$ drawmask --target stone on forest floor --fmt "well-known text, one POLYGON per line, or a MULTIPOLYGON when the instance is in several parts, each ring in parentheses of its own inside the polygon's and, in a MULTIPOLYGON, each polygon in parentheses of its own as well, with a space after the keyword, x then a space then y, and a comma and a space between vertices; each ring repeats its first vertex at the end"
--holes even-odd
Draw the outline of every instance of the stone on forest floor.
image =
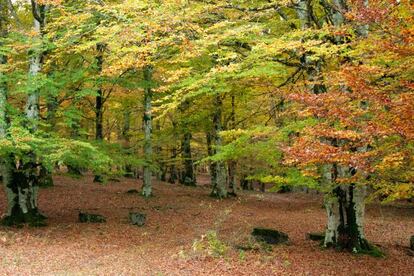
POLYGON ((95 175, 94 178, 93 182, 96 183, 105 183, 107 179, 106 180, 105 176, 101 175, 95 175))
POLYGON ((307 239, 314 241, 321 241, 325 239, 325 233, 307 233, 306 236, 307 239))
POLYGON ((279 244, 286 243, 290 240, 289 239, 288 235, 282 232, 276 230, 263 228, 254 228, 252 234, 252 236, 257 240, 255 241, 264 242, 268 244, 279 244))
POLYGON ((132 225, 143 226, 145 225, 146 219, 146 215, 144 214, 138 213, 134 213, 130 212, 129 215, 130 222, 132 225))
POLYGON ((97 214, 92 214, 79 212, 79 221, 82 223, 102 223, 106 222, 106 218, 104 216, 97 214))
POLYGON ((125 193, 130 194, 139 194, 139 191, 136 189, 132 189, 130 190, 129 190, 125 193))

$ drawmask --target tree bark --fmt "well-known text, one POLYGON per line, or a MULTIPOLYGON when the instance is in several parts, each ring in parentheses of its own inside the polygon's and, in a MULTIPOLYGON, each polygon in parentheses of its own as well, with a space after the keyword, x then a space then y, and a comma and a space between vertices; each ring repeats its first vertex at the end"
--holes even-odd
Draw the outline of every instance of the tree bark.
POLYGON ((195 180, 193 164, 191 149, 191 144, 192 134, 189 132, 185 132, 183 136, 182 144, 181 146, 184 165, 184 170, 182 173, 180 181, 182 185, 183 184, 187 186, 196 186, 196 180, 195 180))
MULTIPOLYGON (((215 183, 213 183, 213 188, 211 194, 213 197, 222 198, 228 198, 228 193, 226 187, 226 169, 225 165, 223 161, 215 161, 215 183)), ((213 134, 212 136, 214 143, 216 154, 220 152, 222 144, 222 139, 220 133, 222 130, 222 124, 221 120, 222 114, 222 100, 220 95, 217 95, 215 99, 215 111, 213 115, 213 134)))
MULTIPOLYGON (((53 96, 49 96, 47 100, 47 112, 46 121, 48 124, 51 131, 54 131, 56 128, 56 114, 58 107, 58 102, 57 97, 53 96)), ((47 168, 41 164, 40 165, 38 183, 40 187, 50 187, 54 186, 52 171, 47 170, 47 168)))
POLYGON ((144 135, 144 149, 145 163, 143 171, 143 181, 142 194, 144 197, 148 197, 152 196, 152 171, 151 167, 152 163, 152 136, 151 138, 152 130, 152 91, 151 86, 153 70, 152 66, 147 65, 144 69, 144 79, 145 83, 144 94, 144 115, 143 119, 144 135))
MULTIPOLYGON (((180 174, 179 180, 181 184, 189 186, 196 186, 196 180, 194 172, 194 166, 192 158, 191 144, 192 136, 191 132, 189 130, 188 123, 186 118, 182 118, 181 123, 181 128, 184 133, 182 137, 181 144, 181 153, 183 164, 183 170, 180 174)), ((180 113, 183 115, 185 111, 190 107, 190 101, 184 101, 179 108, 180 113)))
MULTIPOLYGON (((39 181, 37 158, 32 152, 28 154, 31 160, 23 164, 19 162, 18 166, 12 166, 12 172, 6 187, 6 193, 8 201, 8 213, 4 221, 5 224, 12 225, 24 223, 28 223, 34 226, 43 226, 45 217, 38 212, 38 201, 39 181)), ((37 88, 30 92, 28 96, 25 110, 27 122, 27 128, 32 132, 36 132, 38 128, 38 124, 40 117, 39 102, 40 94, 37 88)), ((38 5, 35 1, 32 1, 32 8, 34 20, 34 31, 38 33, 39 39, 42 38, 46 17, 46 6, 42 5, 38 5)), ((39 49, 30 50, 29 71, 29 78, 36 79, 42 69, 44 53, 39 49)))
MULTIPOLYGON (((104 98, 102 86, 103 85, 99 84, 95 100, 95 140, 99 142, 104 141, 103 126, 103 116, 104 98)), ((105 47, 105 45, 98 43, 96 47, 98 52, 98 54, 96 57, 97 70, 97 74, 101 75, 103 68, 103 54, 105 47)), ((105 182, 104 176, 97 173, 94 177, 94 182, 101 183, 105 182)))
MULTIPOLYGON (((209 161, 209 168, 210 172, 211 184, 213 188, 217 186, 216 169, 216 163, 211 161, 209 161)), ((213 140, 213 136, 209 131, 206 135, 207 149, 208 156, 212 157, 215 153, 215 151, 212 145, 213 140)))
MULTIPOLYGON (((127 109, 124 113, 123 119, 122 134, 122 138, 124 142, 123 148, 126 150, 128 155, 131 155, 130 136, 131 112, 128 108, 127 109)), ((124 170, 125 168, 125 172, 124 176, 130 178, 136 178, 136 176, 131 164, 126 164, 124 170)))
MULTIPOLYGON (((96 113, 95 122, 95 137, 97 141, 102 141, 104 137, 103 132, 103 109, 104 101, 103 90, 101 85, 99 85, 95 101, 95 115, 96 113)), ((97 47, 98 54, 96 58, 97 68, 97 73, 100 75, 103 69, 103 53, 105 46, 101 44, 98 44, 97 47)))
POLYGON ((176 165, 175 160, 177 157, 177 149, 174 145, 171 151, 171 158, 173 161, 171 165, 169 167, 169 175, 168 182, 172 184, 175 184, 178 178, 178 173, 176 165))
MULTIPOLYGON (((237 196, 236 191, 236 172, 237 164, 235 160, 230 160, 227 162, 228 170, 228 195, 231 196, 237 196)), ((235 97, 234 92, 231 96, 231 104, 230 125, 230 129, 234 130, 236 126, 236 110, 235 97)))

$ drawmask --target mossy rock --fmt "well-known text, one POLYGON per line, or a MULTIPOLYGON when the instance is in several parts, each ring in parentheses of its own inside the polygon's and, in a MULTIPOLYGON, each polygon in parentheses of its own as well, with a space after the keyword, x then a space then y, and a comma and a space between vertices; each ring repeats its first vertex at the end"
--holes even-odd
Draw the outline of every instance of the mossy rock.
POLYGON ((252 235, 256 240, 256 241, 274 245, 275 244, 284 244, 288 243, 289 239, 288 235, 285 233, 276 230, 263 228, 254 228, 252 234, 252 235))
POLYGON ((126 192, 128 194, 139 194, 140 192, 136 189, 131 189, 126 192))
POLYGON ((79 221, 82 223, 104 223, 106 222, 106 218, 104 216, 97 214, 92 214, 79 212, 79 221))
POLYGON ((323 241, 325 238, 325 233, 307 233, 306 235, 306 239, 314 241, 323 241))
POLYGON ((107 178, 105 176, 101 175, 95 175, 94 178, 93 182, 96 183, 105 183, 107 182, 107 178))
POLYGON ((135 213, 131 212, 129 215, 130 223, 133 225, 139 226, 141 227, 145 225, 146 219, 146 215, 144 214, 139 213, 135 213))

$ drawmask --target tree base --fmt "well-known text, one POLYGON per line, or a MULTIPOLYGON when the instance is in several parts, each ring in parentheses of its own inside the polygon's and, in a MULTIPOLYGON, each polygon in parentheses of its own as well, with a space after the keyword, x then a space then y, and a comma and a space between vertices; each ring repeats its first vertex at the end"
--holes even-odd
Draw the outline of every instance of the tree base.
POLYGON ((54 183, 51 175, 50 175, 48 176, 47 176, 43 178, 39 179, 38 186, 42 188, 46 188, 53 187, 54 185, 54 183))
POLYGON ((21 212, 13 212, 12 216, 7 216, 3 218, 0 222, 1 225, 9 227, 23 227, 24 224, 28 224, 31 227, 42 227, 47 226, 46 219, 48 218, 42 214, 37 210, 32 210, 31 212, 24 214, 21 212))
POLYGON ((357 254, 367 255, 378 258, 381 258, 385 256, 385 253, 381 251, 378 247, 370 243, 365 239, 364 239, 360 241, 360 245, 356 247, 350 247, 337 244, 325 244, 324 247, 327 248, 333 248, 339 251, 346 251, 357 254))
POLYGON ((228 198, 228 194, 224 195, 223 195, 216 191, 212 191, 210 194, 210 197, 217 199, 224 199, 228 198))

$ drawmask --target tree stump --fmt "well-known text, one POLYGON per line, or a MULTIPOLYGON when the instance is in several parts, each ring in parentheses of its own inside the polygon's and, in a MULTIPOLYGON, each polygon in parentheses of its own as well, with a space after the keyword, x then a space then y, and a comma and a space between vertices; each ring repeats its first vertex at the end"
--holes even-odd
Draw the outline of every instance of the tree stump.
POLYGON ((289 239, 288 235, 282 232, 276 230, 263 228, 254 228, 252 234, 253 237, 259 242, 264 242, 268 244, 281 244, 286 243, 290 240, 289 239))

